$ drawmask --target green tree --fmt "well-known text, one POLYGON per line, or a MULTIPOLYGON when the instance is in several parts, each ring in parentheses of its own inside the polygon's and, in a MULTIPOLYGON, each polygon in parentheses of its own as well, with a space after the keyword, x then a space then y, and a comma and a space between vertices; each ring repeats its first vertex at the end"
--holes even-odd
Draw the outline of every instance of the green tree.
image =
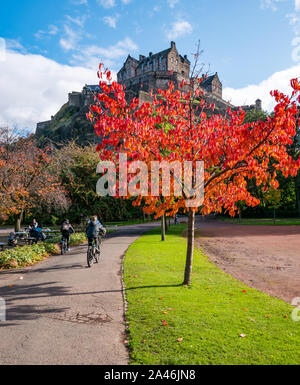
POLYGON ((261 111, 251 110, 245 114, 244 121, 246 123, 250 123, 260 121, 266 121, 268 116, 267 112, 263 111, 261 111))
POLYGON ((96 192, 96 186, 99 176, 96 172, 97 165, 99 162, 99 157, 95 150, 95 146, 91 144, 87 146, 81 146, 73 142, 71 142, 56 151, 56 159, 57 171, 72 203, 69 212, 69 216, 74 221, 80 222, 84 216, 90 216, 97 213, 104 221, 123 220, 130 219, 134 217, 139 217, 142 215, 139 207, 133 207, 131 201, 120 199, 116 199, 112 197, 99 197, 96 192))
POLYGON ((274 188, 269 188, 264 194, 264 203, 273 210, 273 220, 275 225, 276 219, 276 208, 277 210, 280 206, 281 202, 281 193, 280 189, 275 190, 274 188))

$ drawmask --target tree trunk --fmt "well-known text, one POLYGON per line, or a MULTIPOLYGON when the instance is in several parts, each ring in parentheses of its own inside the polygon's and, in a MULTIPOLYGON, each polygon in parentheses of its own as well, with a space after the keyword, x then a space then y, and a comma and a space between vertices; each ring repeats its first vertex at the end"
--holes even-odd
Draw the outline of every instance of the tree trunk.
POLYGON ((167 234, 168 229, 168 225, 166 216, 164 214, 165 219, 164 217, 165 225, 165 231, 167 234))
POLYGON ((164 214, 161 218, 161 240, 164 241, 165 241, 165 216, 164 214))
POLYGON ((21 225, 23 217, 23 211, 21 211, 19 215, 16 217, 15 228, 15 232, 20 232, 21 228, 21 225))
POLYGON ((183 284, 186 285, 190 285, 191 283, 191 278, 193 261, 194 243, 194 239, 195 219, 195 214, 196 213, 191 210, 190 209, 188 216, 188 234, 187 247, 186 264, 185 269, 184 280, 183 284))
POLYGON ((273 219, 275 225, 276 219, 276 213, 275 208, 273 214, 273 219))
POLYGON ((300 190, 299 192, 300 188, 300 173, 298 172, 297 176, 295 178, 295 182, 296 198, 296 203, 299 217, 300 215, 300 190))

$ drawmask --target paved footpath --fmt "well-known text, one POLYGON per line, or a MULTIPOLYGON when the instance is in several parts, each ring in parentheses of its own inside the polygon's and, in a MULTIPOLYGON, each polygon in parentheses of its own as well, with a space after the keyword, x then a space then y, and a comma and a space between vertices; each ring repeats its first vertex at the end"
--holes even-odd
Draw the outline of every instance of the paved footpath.
POLYGON ((87 245, 75 247, 66 256, 54 256, 32 267, 20 270, 0 272, 0 296, 6 300, 6 322, 0 322, 0 364, 95 364, 120 365, 128 363, 128 352, 124 344, 125 335, 124 312, 121 279, 121 269, 123 256, 130 244, 146 231, 158 224, 127 226, 112 234, 103 243, 103 255, 99 263, 94 265, 91 269, 87 268, 86 259, 87 245))

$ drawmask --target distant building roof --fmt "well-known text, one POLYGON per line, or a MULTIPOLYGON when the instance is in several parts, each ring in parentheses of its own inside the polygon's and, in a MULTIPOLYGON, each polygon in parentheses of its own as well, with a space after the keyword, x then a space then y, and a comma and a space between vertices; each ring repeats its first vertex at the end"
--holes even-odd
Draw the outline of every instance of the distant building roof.
MULTIPOLYGON (((170 51, 174 48, 176 49, 176 45, 175 42, 171 42, 171 44, 170 48, 164 50, 154 54, 150 51, 149 56, 140 55, 139 60, 136 59, 130 55, 129 54, 125 62, 125 63, 129 60, 130 60, 134 61, 137 65, 137 67, 139 67, 148 62, 151 61, 159 59, 159 57, 164 57, 168 55, 170 51)), ((187 57, 187 55, 181 56, 183 55, 179 55, 181 62, 185 61, 190 64, 190 62, 187 57)), ((123 66, 118 73, 120 73, 124 71, 124 64, 123 66)))
POLYGON ((217 77, 218 77, 217 71, 215 74, 207 77, 207 79, 206 79, 201 82, 201 86, 203 87, 207 87, 207 86, 211 85, 212 81, 217 77))

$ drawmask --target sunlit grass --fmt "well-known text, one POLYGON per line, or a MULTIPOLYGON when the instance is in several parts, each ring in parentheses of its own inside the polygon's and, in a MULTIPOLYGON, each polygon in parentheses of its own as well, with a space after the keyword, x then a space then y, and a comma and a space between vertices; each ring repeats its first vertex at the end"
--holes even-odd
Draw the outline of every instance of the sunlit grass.
POLYGON ((190 288, 182 286, 186 246, 186 240, 181 237, 184 226, 172 226, 165 243, 160 241, 159 228, 140 238, 129 248, 124 262, 126 291, 128 306, 127 318, 129 325, 129 346, 131 354, 131 364, 300 364, 300 358, 300 322, 294 322, 291 318, 292 307, 283 301, 272 297, 262 292, 248 287, 220 270, 209 261, 202 251, 195 250, 192 286, 190 288), (163 320, 167 325, 163 326, 163 320))

